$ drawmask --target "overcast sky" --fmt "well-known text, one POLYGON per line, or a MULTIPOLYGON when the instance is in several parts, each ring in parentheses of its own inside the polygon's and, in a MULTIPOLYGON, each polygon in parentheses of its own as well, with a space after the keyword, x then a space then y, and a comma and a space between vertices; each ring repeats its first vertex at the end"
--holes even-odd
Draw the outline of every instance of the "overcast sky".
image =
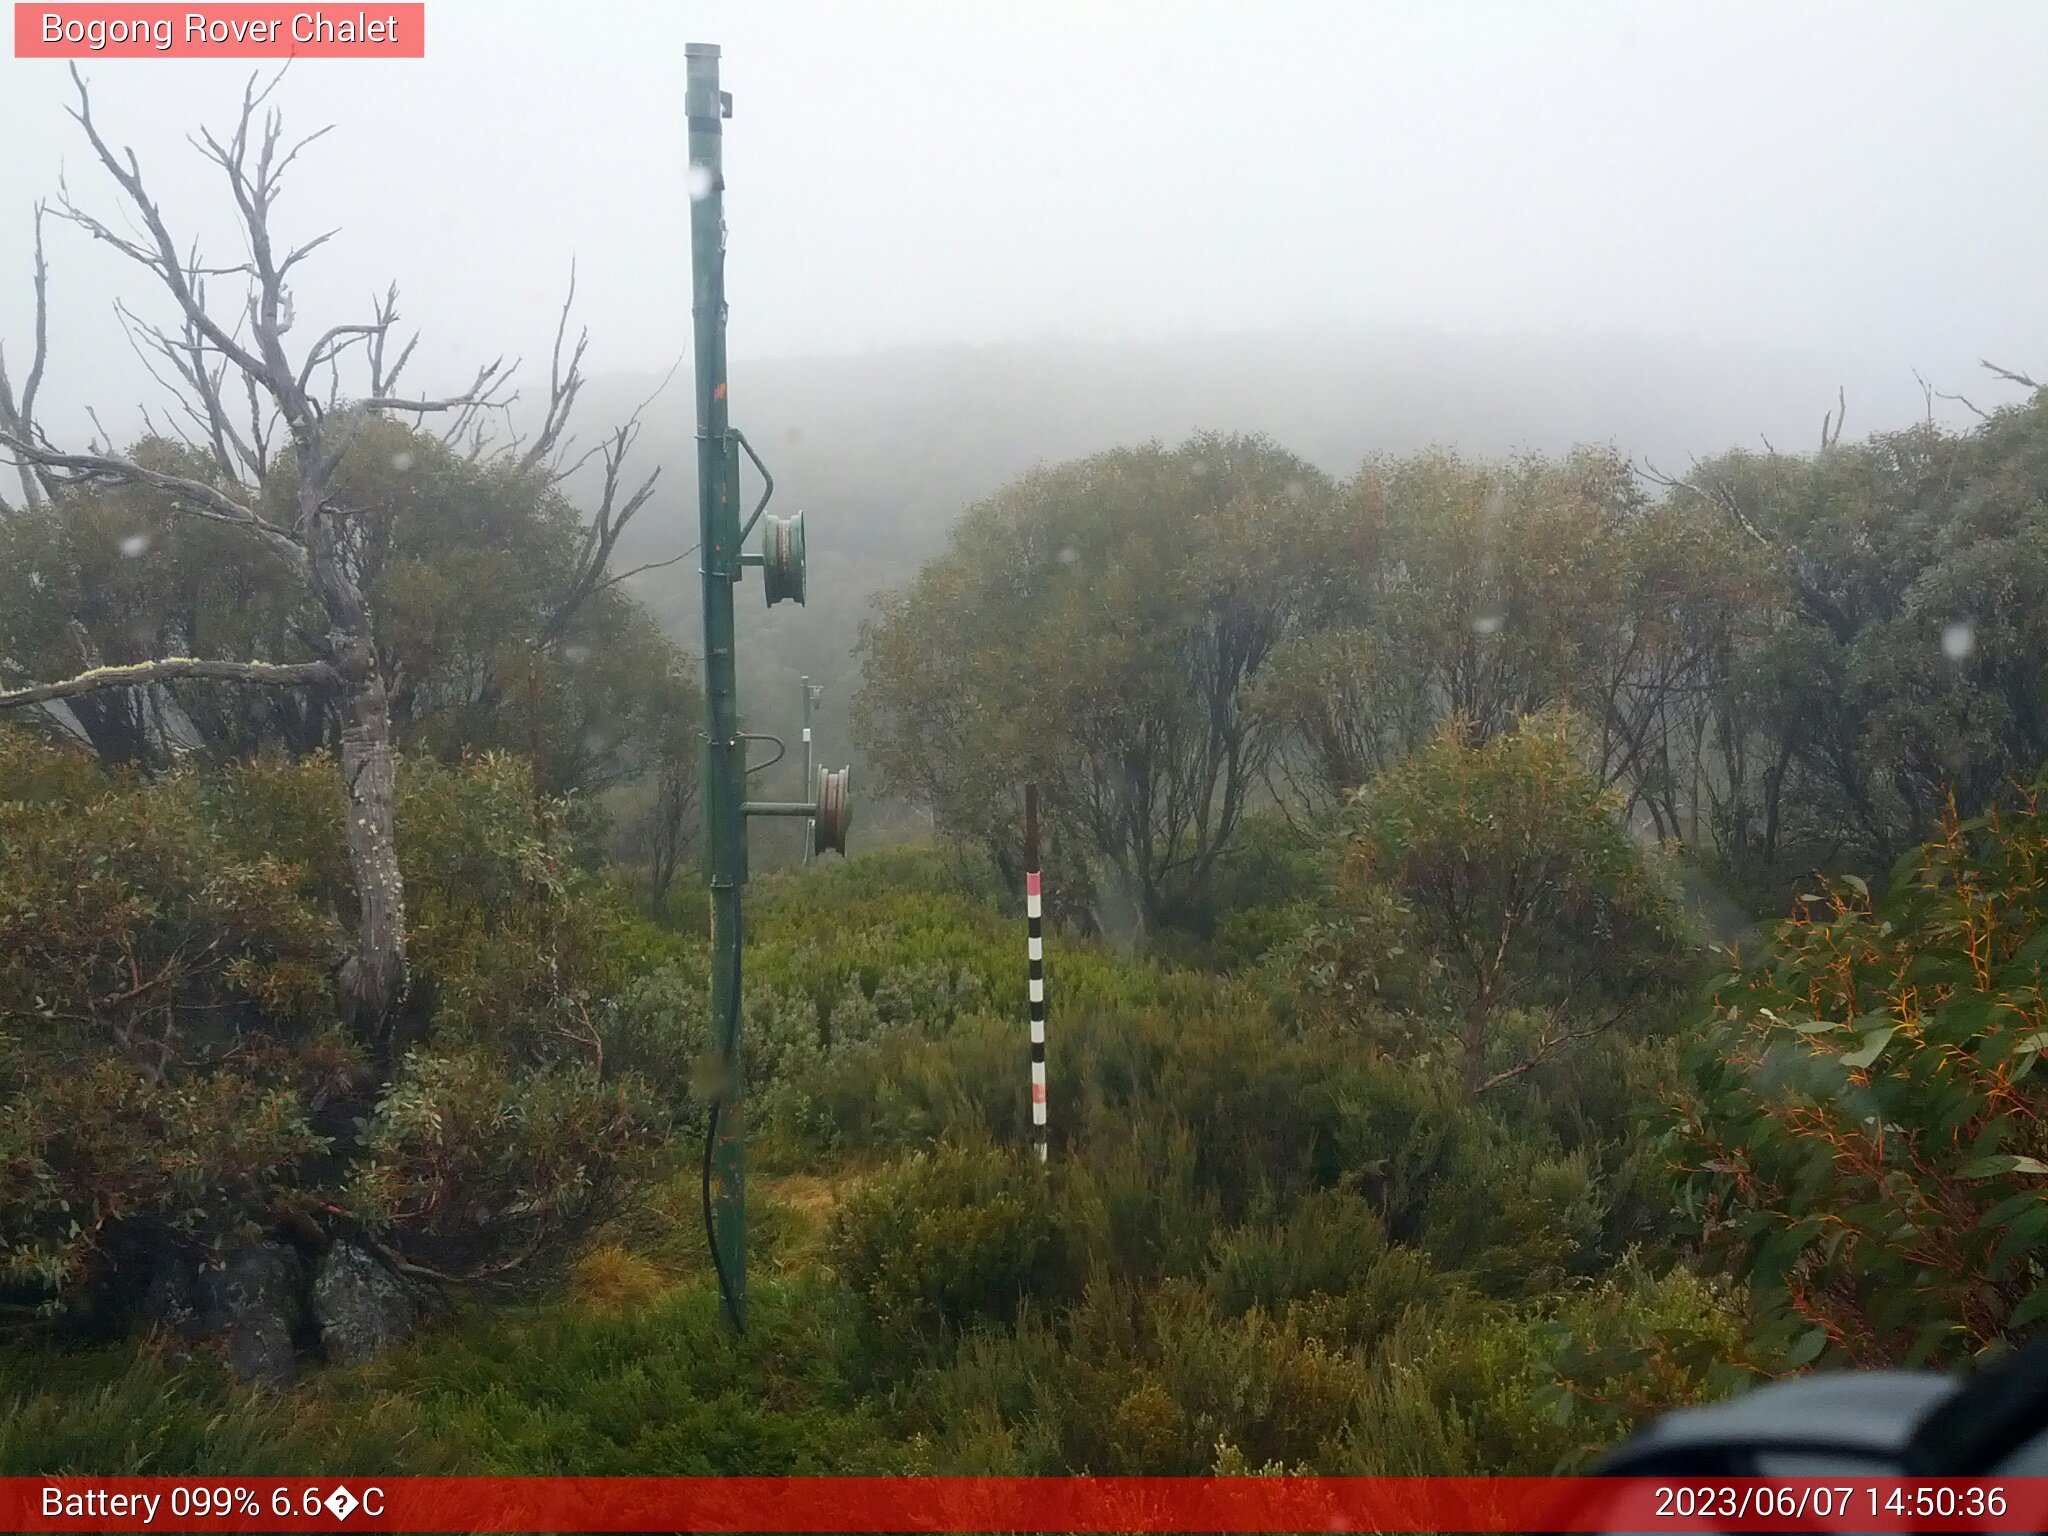
MULTIPOLYGON (((1980 355, 2048 368, 2048 6, 2039 3, 1625 4, 1166 0, 1162 3, 644 3, 430 0, 424 61, 295 63, 280 93, 292 126, 337 125, 297 168, 280 220, 296 236, 342 227, 304 286, 305 308, 322 327, 393 276, 429 337, 417 386, 450 383, 461 359, 542 349, 573 256, 598 369, 663 367, 689 345, 682 45, 719 42, 737 113, 727 128, 734 356, 842 353, 906 343, 1388 321, 1466 331, 1622 332, 1853 346, 1948 370, 1980 355)), ((181 133, 229 120, 247 65, 173 58, 87 65, 109 135, 132 145, 173 220, 227 248, 221 188, 181 133)), ((0 79, 0 337, 17 358, 28 343, 28 210, 66 168, 82 202, 114 206, 63 110, 70 88, 62 62, 6 59, 0 79)), ((52 229, 53 401, 142 393, 107 313, 119 268, 69 228, 52 229)))

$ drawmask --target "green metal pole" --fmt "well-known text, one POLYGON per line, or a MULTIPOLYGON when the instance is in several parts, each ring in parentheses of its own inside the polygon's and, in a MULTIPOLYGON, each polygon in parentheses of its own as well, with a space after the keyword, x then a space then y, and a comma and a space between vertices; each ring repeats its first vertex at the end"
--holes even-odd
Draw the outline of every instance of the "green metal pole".
POLYGON ((705 872, 710 891, 712 954, 710 995, 716 1065, 712 1086, 715 1122, 707 1163, 713 1198, 711 1237, 718 1271, 723 1322, 736 1333, 745 1326, 744 1103, 740 1034, 741 898, 747 870, 744 837, 745 743, 739 738, 734 645, 734 586, 740 574, 739 521, 728 427, 725 327, 722 123, 731 102, 719 89, 719 50, 714 44, 686 44, 689 161, 706 741, 703 777, 705 872))

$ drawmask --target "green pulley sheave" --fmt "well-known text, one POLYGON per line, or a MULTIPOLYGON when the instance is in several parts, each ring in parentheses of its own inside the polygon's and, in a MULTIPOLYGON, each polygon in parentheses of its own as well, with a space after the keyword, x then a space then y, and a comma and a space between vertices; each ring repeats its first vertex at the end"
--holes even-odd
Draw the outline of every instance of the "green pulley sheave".
POLYGON ((848 783, 851 767, 833 770, 820 767, 816 790, 816 812, 813 825, 813 850, 817 855, 831 850, 845 855, 850 806, 848 783))
POLYGON ((764 594, 768 605, 772 606, 784 600, 793 600, 802 605, 805 601, 805 548, 803 514, 799 512, 789 519, 769 516, 765 518, 761 546, 764 594))

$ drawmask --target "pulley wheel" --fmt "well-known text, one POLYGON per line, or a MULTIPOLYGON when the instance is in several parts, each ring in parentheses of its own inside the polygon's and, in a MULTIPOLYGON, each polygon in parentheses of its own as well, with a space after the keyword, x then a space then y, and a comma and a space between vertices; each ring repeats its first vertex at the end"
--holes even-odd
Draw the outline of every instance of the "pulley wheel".
POLYGON ((803 516, 800 512, 787 519, 767 516, 763 530, 761 550, 764 593, 768 607, 788 599, 805 604, 806 588, 805 543, 803 516))
POLYGON ((850 805, 848 784, 850 767, 833 770, 820 767, 817 789, 817 813, 814 820, 813 849, 818 855, 830 850, 845 855, 848 824, 850 820, 850 805))

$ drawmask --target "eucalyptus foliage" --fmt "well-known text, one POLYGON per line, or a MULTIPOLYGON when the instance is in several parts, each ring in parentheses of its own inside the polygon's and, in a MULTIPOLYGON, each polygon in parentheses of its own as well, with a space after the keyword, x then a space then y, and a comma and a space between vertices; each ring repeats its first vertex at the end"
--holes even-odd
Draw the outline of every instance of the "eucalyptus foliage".
POLYGON ((1818 883, 1756 963, 1719 979, 1671 1133, 1690 1211, 1716 1254, 1772 1303, 1799 1362, 1825 1353, 1861 1363, 1954 1362, 2010 1346, 2048 1316, 2048 1148, 2038 1059, 2047 1046, 2048 818, 2032 795, 2015 809, 1965 821, 1950 813, 1933 841, 1905 857, 1882 899, 1855 877, 1818 883))

